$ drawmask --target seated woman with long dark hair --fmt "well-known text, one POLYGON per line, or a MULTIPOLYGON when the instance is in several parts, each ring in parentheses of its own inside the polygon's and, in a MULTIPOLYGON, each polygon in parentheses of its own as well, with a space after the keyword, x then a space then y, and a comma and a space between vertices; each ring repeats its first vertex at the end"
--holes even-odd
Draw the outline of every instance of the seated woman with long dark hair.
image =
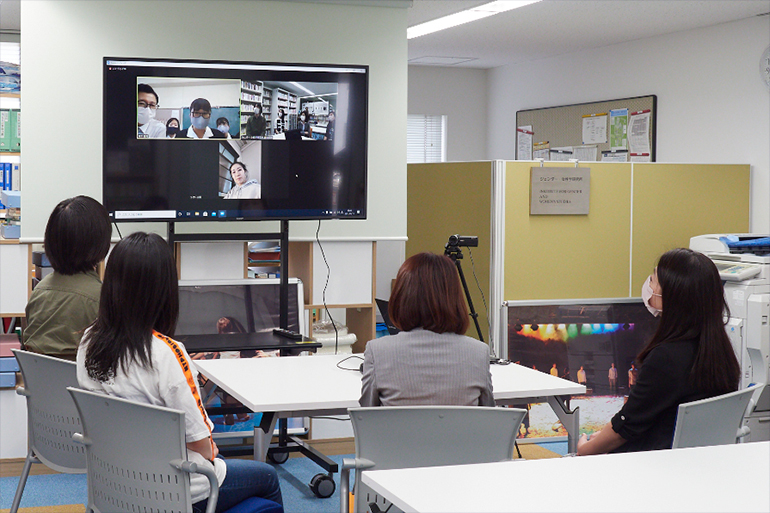
POLYGON ((654 335, 637 357, 640 366, 637 379, 624 406, 600 432, 591 436, 583 435, 578 443, 578 455, 663 449, 672 447, 677 411, 680 404, 728 393, 739 389, 740 367, 724 327, 724 314, 729 315, 718 270, 712 261, 704 255, 688 249, 678 248, 667 252, 660 257, 657 267, 642 287, 642 296, 650 312, 661 317, 659 325, 654 335))
POLYGON ((432 405, 494 406, 489 360, 489 350, 486 344, 464 335, 469 325, 469 316, 456 267, 448 257, 429 253, 421 253, 408 258, 398 271, 388 307, 388 312, 392 323, 402 331, 398 334, 369 341, 365 349, 360 406, 432 405))
MULTIPOLYGON (((184 346, 172 339, 176 327, 179 311, 178 284, 175 263, 168 244, 158 235, 138 232, 126 237, 115 246, 107 264, 101 294, 98 317, 84 335, 77 354, 77 374, 80 387, 135 401, 178 409, 185 412, 186 438, 189 461, 215 469, 221 487, 216 512, 223 511, 251 497, 261 497, 282 504, 282 499, 276 472, 270 465, 251 460, 217 458, 218 450, 211 436, 212 423, 203 407, 197 382, 197 373, 184 346)), ((190 481, 194 511, 204 511, 209 493, 208 479, 201 474, 191 474, 190 481)))

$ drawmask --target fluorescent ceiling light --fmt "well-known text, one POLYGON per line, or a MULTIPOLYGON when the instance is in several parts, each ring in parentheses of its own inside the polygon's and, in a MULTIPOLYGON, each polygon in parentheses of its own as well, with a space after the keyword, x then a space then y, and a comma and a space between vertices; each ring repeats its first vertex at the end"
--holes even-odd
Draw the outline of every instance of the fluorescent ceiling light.
POLYGON ((293 82, 289 82, 289 83, 302 90, 310 94, 311 95, 315 95, 315 93, 297 82, 291 81, 293 82))
POLYGON ((407 39, 411 39, 442 30, 457 26, 534 3, 541 0, 498 0, 463 11, 430 21, 407 28, 407 39))

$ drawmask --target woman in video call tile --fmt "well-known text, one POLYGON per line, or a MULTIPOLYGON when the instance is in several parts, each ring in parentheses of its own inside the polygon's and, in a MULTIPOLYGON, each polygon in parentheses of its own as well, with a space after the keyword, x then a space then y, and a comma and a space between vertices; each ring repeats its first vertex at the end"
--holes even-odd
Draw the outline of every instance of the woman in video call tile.
POLYGON ((179 131, 179 119, 172 117, 167 120, 166 125, 166 138, 175 138, 179 131))
POLYGON ((245 164, 238 162, 233 162, 230 167, 230 174, 235 185, 230 190, 224 197, 224 199, 259 199, 261 196, 261 186, 257 180, 249 180, 249 175, 245 164))
POLYGON ((178 133, 177 138, 205 139, 214 138, 226 138, 226 135, 216 129, 212 130, 209 126, 212 110, 210 102, 204 98, 197 98, 191 103, 190 110, 190 119, 191 125, 187 130, 183 130, 178 133))
POLYGON ((309 114, 307 110, 300 112, 299 119, 297 125, 297 130, 298 128, 302 137, 308 138, 312 137, 311 129, 309 121, 309 114))

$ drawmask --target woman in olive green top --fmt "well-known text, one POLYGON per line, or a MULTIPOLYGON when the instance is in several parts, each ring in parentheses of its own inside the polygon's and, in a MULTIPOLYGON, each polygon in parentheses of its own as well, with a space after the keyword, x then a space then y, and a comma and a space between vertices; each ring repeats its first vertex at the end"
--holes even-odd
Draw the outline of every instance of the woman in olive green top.
POLYGON ((77 347, 83 332, 97 317, 101 284, 96 268, 109 252, 112 229, 107 211, 98 201, 86 196, 78 196, 60 202, 54 209, 47 223, 44 242, 46 255, 54 271, 37 284, 26 307, 26 327, 23 333, 24 348, 30 351, 75 361, 77 347))

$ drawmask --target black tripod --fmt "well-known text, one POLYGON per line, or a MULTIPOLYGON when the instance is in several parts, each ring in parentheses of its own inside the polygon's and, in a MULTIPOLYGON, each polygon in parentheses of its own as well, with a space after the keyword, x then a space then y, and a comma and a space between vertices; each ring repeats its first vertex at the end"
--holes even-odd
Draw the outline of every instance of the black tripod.
POLYGON ((478 320, 478 315, 474 308, 470 293, 467 284, 461 264, 463 257, 461 246, 478 246, 478 241, 477 237, 463 237, 456 235, 451 235, 446 245, 444 254, 452 260, 457 268, 468 304, 471 318, 473 319, 477 332, 480 341, 484 342, 483 337, 478 320))

